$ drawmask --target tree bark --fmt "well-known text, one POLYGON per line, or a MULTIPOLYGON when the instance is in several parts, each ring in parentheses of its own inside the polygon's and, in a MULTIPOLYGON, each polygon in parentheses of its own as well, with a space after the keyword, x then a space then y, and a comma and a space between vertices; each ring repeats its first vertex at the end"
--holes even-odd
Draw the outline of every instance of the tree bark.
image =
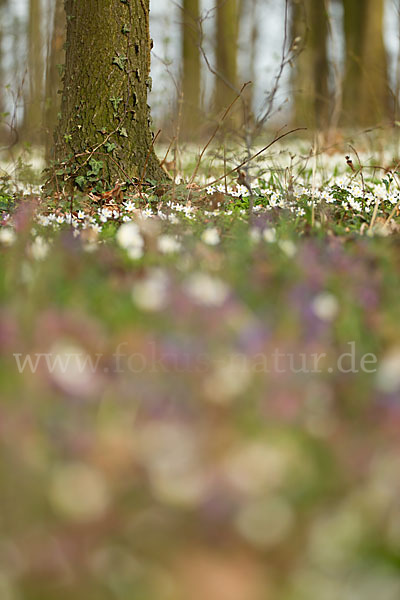
MULTIPOLYGON (((237 0, 218 0, 217 9, 217 35, 216 58, 216 66, 217 74, 215 88, 215 110, 219 113, 225 110, 237 96, 237 63, 238 27, 238 4, 237 0)), ((231 112, 231 121, 235 113, 231 112)))
POLYGON ((4 14, 4 8, 6 4, 6 0, 0 0, 0 113, 3 113, 5 109, 4 92, 4 84, 5 86, 4 77, 4 73, 3 54, 2 47, 4 35, 4 22, 3 18, 4 14))
POLYGON ((183 105, 183 124, 182 129, 184 134, 189 135, 194 133, 199 124, 200 110, 201 78, 201 65, 199 45, 199 33, 198 29, 200 16, 200 11, 199 0, 184 0, 183 5, 182 34, 182 56, 183 60, 182 83, 183 105))
POLYGON ((346 48, 346 58, 343 91, 343 113, 342 124, 352 126, 356 125, 367 126, 378 123, 382 119, 392 118, 393 112, 393 102, 391 98, 388 73, 388 64, 383 35, 384 0, 366 0, 361 4, 356 0, 343 0, 344 12, 344 29, 346 48))
POLYGON ((43 50, 42 17, 41 0, 30 0, 29 5, 28 32, 28 82, 29 86, 25 100, 22 134, 23 139, 35 145, 41 145, 43 141, 43 89, 44 69, 43 50))
POLYGON ((292 81, 294 89, 294 118, 296 125, 306 126, 311 129, 324 128, 329 125, 330 107, 330 97, 328 84, 329 70, 329 64, 327 50, 327 39, 329 31, 329 22, 325 0, 292 0, 292 39, 300 38, 299 44, 300 52, 296 59, 292 81))
POLYGON ((89 157, 101 163, 100 178, 110 185, 116 181, 136 178, 156 181, 167 178, 155 154, 152 141, 150 111, 147 102, 147 94, 151 87, 150 69, 149 0, 66 0, 67 28, 66 62, 62 103, 62 116, 56 135, 56 159, 61 162, 71 157, 77 166, 74 172, 82 178, 87 177, 89 157))
POLYGON ((46 157, 48 161, 51 157, 51 153, 53 146, 53 134, 58 122, 61 102, 60 91, 62 84, 62 71, 65 61, 65 51, 66 25, 64 6, 63 0, 55 0, 53 25, 46 77, 45 123, 46 141, 46 157))

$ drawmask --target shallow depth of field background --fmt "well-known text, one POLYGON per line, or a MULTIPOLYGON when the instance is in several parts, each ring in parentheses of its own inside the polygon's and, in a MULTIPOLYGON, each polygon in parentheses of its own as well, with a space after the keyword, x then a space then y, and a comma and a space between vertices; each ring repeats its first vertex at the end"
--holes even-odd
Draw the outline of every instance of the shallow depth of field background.
MULTIPOLYGON (((155 130, 163 129, 155 148, 164 161, 174 181, 168 186, 116 187, 105 192, 94 167, 89 188, 46 196, 41 187, 52 136, 46 124, 54 121, 54 88, 48 96, 45 74, 53 21, 53 2, 30 1, 43 15, 27 35, 28 2, 0 0, 2 151, 0 166, 0 600, 399 600, 400 594, 400 271, 399 250, 400 164, 398 100, 400 86, 399 2, 385 1, 383 36, 392 103, 390 111, 375 101, 383 90, 364 81, 351 104, 354 121, 342 123, 340 107, 345 60, 342 2, 329 2, 328 85, 329 116, 321 124, 307 83, 307 48, 286 63, 275 94, 271 95, 282 59, 286 2, 279 0, 243 0, 238 45, 238 87, 253 73, 253 114, 235 127, 214 106, 216 80, 202 60, 201 114, 185 129, 180 91, 182 10, 171 0, 152 0, 151 28, 154 41, 151 103, 155 130), (247 174, 227 173, 293 126, 308 130, 287 136, 247 163, 247 174), (246 137, 268 102, 270 112, 265 127, 246 137), (218 125, 218 133, 200 162, 198 153, 218 125), (366 93, 372 109, 357 122, 366 93), (36 63, 27 49, 29 38, 38 52, 36 63), (324 356, 314 369, 312 356, 324 356), (371 369, 361 367, 365 356, 371 369)), ((214 64, 215 18, 212 9, 204 23, 206 57, 214 64)), ((377 6, 381 0, 359 1, 360 10, 377 6)), ((202 3, 203 16, 212 8, 212 2, 202 3)))

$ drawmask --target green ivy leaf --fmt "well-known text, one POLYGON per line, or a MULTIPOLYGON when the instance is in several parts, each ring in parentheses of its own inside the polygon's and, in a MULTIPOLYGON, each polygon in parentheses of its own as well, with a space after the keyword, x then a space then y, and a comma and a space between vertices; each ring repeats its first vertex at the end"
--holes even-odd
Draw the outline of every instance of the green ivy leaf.
POLYGON ((78 176, 75 180, 76 183, 80 188, 82 190, 84 189, 86 181, 86 178, 83 176, 78 176))
POLYGON ((120 70, 124 71, 126 62, 127 62, 128 58, 124 55, 115 55, 113 59, 112 64, 116 64, 120 69, 120 70))

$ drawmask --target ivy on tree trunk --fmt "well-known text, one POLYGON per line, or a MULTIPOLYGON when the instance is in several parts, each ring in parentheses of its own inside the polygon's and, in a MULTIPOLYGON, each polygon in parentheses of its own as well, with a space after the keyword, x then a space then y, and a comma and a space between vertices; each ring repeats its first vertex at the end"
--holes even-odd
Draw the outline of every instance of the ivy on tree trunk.
POLYGON ((151 43, 149 29, 149 0, 65 0, 67 23, 66 60, 60 124, 56 131, 56 160, 62 162, 74 160, 74 179, 83 182, 94 165, 99 177, 109 184, 134 178, 158 181, 167 177, 153 150, 150 110, 146 100, 151 87, 150 68, 151 43))

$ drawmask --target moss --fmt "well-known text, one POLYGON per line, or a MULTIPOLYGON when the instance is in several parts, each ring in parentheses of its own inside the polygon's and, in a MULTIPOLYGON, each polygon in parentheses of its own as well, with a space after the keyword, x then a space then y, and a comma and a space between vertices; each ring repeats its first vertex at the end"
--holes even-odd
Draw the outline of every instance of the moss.
POLYGON ((56 134, 56 159, 60 162, 72 157, 76 164, 74 176, 84 176, 89 156, 93 156, 103 165, 99 176, 111 184, 116 181, 144 177, 153 180, 165 179, 166 175, 160 165, 152 146, 152 136, 150 128, 150 113, 147 101, 150 61, 149 4, 143 0, 123 2, 119 0, 66 0, 67 28, 67 46, 61 121, 56 134))

